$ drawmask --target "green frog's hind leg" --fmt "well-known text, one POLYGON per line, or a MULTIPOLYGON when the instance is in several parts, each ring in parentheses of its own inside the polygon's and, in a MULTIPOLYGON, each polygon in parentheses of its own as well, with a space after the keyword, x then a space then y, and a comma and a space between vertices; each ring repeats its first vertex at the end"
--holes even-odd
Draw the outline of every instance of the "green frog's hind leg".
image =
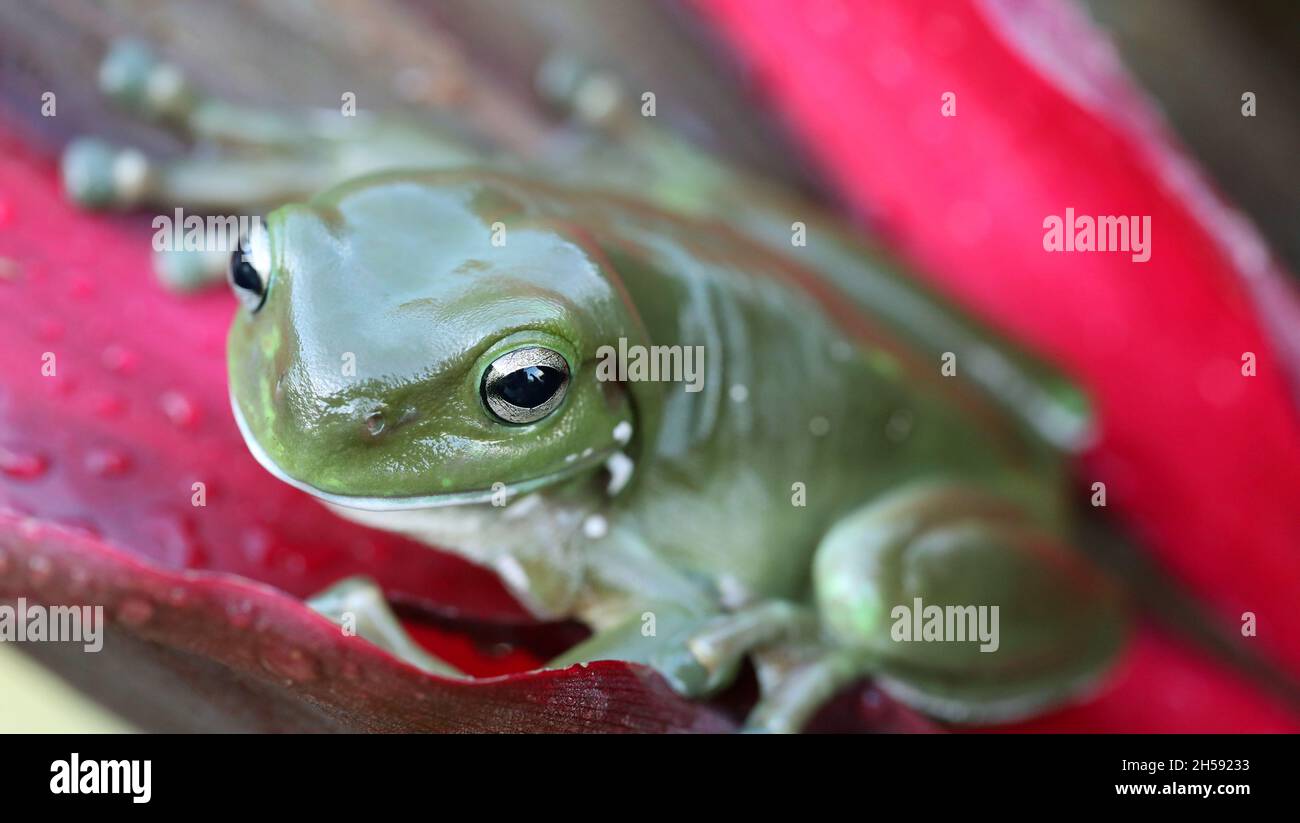
POLYGON ((826 647, 805 649, 801 660, 765 680, 763 695, 749 722, 755 730, 792 731, 801 727, 824 700, 860 676, 871 675, 893 696, 935 717, 954 722, 999 722, 1027 716, 1078 694, 1100 676, 1121 645, 1126 621, 1114 588, 1046 526, 1000 496, 961 484, 935 483, 907 487, 850 513, 825 536, 814 558, 814 587, 826 647))
POLYGON ((826 636, 837 648, 853 652, 893 695, 929 714, 955 722, 995 722, 1027 716, 1072 697, 1096 681, 1121 647, 1127 622, 1116 588, 1052 529, 1014 503, 976 487, 955 483, 931 483, 909 486, 856 510, 833 527, 820 544, 814 560, 815 595, 826 636))
POLYGON ((96 138, 78 138, 68 145, 61 162, 65 192, 74 202, 89 209, 122 210, 145 206, 167 208, 184 207, 202 212, 259 211, 265 207, 304 198, 320 188, 320 180, 330 181, 333 168, 325 156, 308 153, 297 155, 249 155, 210 153, 196 154, 166 161, 152 158, 135 148, 114 146, 96 138))
MULTIPOLYGON (((112 45, 101 65, 98 83, 104 95, 135 116, 168 129, 192 148, 185 155, 170 159, 151 158, 135 148, 114 146, 94 138, 75 139, 64 152, 62 167, 65 191, 72 200, 91 209, 125 209, 148 206, 170 210, 180 207, 209 215, 256 215, 288 202, 303 200, 345 179, 387 168, 414 166, 437 168, 463 165, 477 157, 466 136, 448 128, 452 125, 412 127, 345 108, 291 111, 234 104, 198 89, 176 66, 161 59, 143 44, 123 40, 112 45)), ((186 292, 222 279, 237 236, 202 251, 193 251, 187 238, 184 249, 164 248, 155 254, 155 270, 164 285, 186 292)))
POLYGON ((448 677, 465 677, 462 672, 426 651, 411 638, 389 606, 380 587, 368 577, 350 577, 337 583, 308 599, 308 606, 337 624, 351 636, 359 636, 406 662, 428 673, 448 677))
MULTIPOLYGON (((90 209, 126 209, 148 206, 170 210, 180 207, 210 214, 249 214, 309 195, 330 179, 338 163, 335 153, 322 149, 322 129, 303 118, 276 111, 228 104, 195 88, 175 65, 163 61, 142 44, 122 40, 113 45, 100 65, 99 86, 103 94, 127 112, 163 127, 197 148, 177 158, 156 159, 133 147, 119 147, 89 136, 74 140, 63 153, 62 174, 65 191, 71 200, 90 209)), ((212 247, 167 247, 155 249, 154 269, 165 286, 184 292, 221 280, 238 236, 212 247)))
POLYGON ((328 148, 356 128, 342 117, 325 118, 229 103, 195 88, 178 67, 163 60, 145 46, 134 41, 119 41, 111 46, 100 66, 99 83, 102 93, 120 107, 146 121, 161 125, 189 143, 208 147, 176 160, 154 161, 133 148, 117 148, 95 139, 74 140, 65 154, 63 164, 65 187, 74 200, 90 208, 128 208, 139 205, 204 209, 234 209, 273 205, 312 194, 329 178, 337 159, 328 148))

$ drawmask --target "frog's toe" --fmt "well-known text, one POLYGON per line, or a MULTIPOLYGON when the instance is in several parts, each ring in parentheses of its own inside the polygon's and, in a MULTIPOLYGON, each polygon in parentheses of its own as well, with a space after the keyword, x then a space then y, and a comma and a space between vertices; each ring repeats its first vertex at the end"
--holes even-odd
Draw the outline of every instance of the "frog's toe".
POLYGON ((688 697, 703 697, 715 690, 717 679, 712 671, 706 667, 685 647, 679 647, 655 656, 647 663, 666 679, 675 691, 688 697))
POLYGON ((120 40, 113 44, 101 63, 99 74, 99 85, 102 92, 119 105, 148 116, 183 116, 192 104, 193 94, 179 68, 162 60, 147 46, 135 40, 120 40))
POLYGON ((445 677, 458 678, 466 676, 453 666, 430 653, 409 635, 389 605, 382 589, 370 578, 357 576, 344 579, 309 598, 306 603, 310 608, 343 628, 345 637, 359 637, 386 651, 401 660, 428 673, 445 677))
POLYGON ((671 604, 654 604, 633 612, 625 619, 600 631, 550 662, 549 668, 565 668, 574 664, 598 660, 621 660, 645 665, 659 673, 677 693, 693 698, 705 697, 732 681, 736 666, 715 667, 707 665, 694 654, 688 642, 710 618, 696 611, 671 604), (654 631, 646 631, 646 621, 652 615, 654 619, 654 631))
POLYGON ((148 162, 142 153, 131 149, 118 149, 98 139, 82 138, 72 142, 64 152, 61 165, 64 188, 69 197, 81 205, 92 208, 103 208, 113 206, 128 206, 134 204, 145 190, 149 169, 148 162))
POLYGON ((861 659, 851 653, 835 650, 792 649, 794 662, 788 665, 778 664, 760 672, 761 698, 747 718, 742 731, 749 733, 768 733, 791 734, 800 733, 824 703, 865 674, 867 667, 861 659))

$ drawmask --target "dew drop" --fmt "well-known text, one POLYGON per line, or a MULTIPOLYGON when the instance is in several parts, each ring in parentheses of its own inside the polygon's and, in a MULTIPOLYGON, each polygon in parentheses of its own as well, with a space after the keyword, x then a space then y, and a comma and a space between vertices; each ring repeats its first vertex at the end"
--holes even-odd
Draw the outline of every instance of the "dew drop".
POLYGON ((130 458, 125 452, 115 448, 98 448, 90 451, 86 457, 85 464, 88 471, 96 476, 105 477, 119 476, 127 472, 130 467, 130 458))
POLYGON ((37 585, 41 585, 47 582, 53 574, 53 565, 49 558, 40 555, 36 555, 29 558, 27 564, 30 577, 30 582, 37 585))
POLYGON ((118 344, 111 344, 105 348, 101 354, 101 362, 104 367, 113 373, 126 374, 133 372, 138 362, 138 357, 130 350, 118 344))
POLYGON ((29 480, 38 478, 45 474, 48 468, 48 460, 42 455, 34 453, 18 452, 0 446, 0 473, 16 479, 29 480))
POLYGON ((633 435, 633 429, 632 425, 629 421, 625 420, 620 422, 613 428, 612 435, 615 441, 621 445, 627 445, 630 441, 633 435))
POLYGON ((302 650, 297 648, 273 646, 264 646, 260 658, 262 665, 268 670, 285 680, 285 685, 312 681, 319 675, 316 661, 302 650))
POLYGON ((20 521, 18 528, 19 535, 24 539, 33 541, 39 539, 42 535, 43 531, 41 521, 30 517, 20 521))
POLYGON ((228 604, 226 608, 226 615, 231 625, 238 629, 246 629, 252 625, 255 615, 253 604, 250 600, 240 600, 228 604))
POLYGON ((187 429, 193 427, 198 418, 198 409, 195 403, 187 396, 177 391, 167 391, 160 396, 160 405, 165 416, 175 425, 180 428, 187 429))
POLYGON ((598 514, 594 514, 587 517, 583 522, 582 527, 584 535, 593 540, 603 538, 608 532, 608 522, 604 517, 598 514))
POLYGON ((143 626, 152 619, 154 612, 154 606, 147 601, 133 596, 123 600, 119 605, 116 612, 117 620, 128 626, 137 628, 143 626))
POLYGON ((92 406, 92 410, 94 414, 102 419, 107 419, 119 416, 125 408, 125 401, 120 395, 100 395, 94 399, 92 406))
POLYGON ((363 538, 350 545, 350 553, 353 558, 361 563, 372 564, 377 562, 380 554, 380 549, 374 540, 367 538, 363 538))
POLYGON ((84 591, 89 586, 91 578, 89 571, 84 568, 78 566, 71 569, 68 575, 70 585, 73 591, 78 592, 84 591))
POLYGON ((156 556, 161 557, 169 568, 189 568, 196 551, 196 531, 194 522, 186 516, 164 511, 151 513, 145 520, 145 531, 157 552, 156 556))
POLYGON ((365 427, 368 433, 372 436, 377 436, 384 431, 386 422, 382 412, 377 411, 372 413, 365 418, 365 427))
POLYGON ((254 526, 243 533, 240 543, 242 554, 251 562, 259 566, 265 567, 270 557, 273 543, 273 534, 267 529, 260 526, 254 526))

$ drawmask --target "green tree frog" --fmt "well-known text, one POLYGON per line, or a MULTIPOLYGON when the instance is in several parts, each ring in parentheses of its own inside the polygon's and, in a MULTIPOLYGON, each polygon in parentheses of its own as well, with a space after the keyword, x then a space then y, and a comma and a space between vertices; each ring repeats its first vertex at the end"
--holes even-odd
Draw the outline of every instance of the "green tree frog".
MULTIPOLYGON (((608 152, 576 171, 475 160, 439 139, 403 136, 400 171, 320 159, 374 155, 375 130, 311 142, 316 161, 260 185, 253 200, 288 199, 320 186, 325 192, 275 210, 230 260, 229 281, 241 304, 228 339, 232 410, 250 450, 270 472, 347 518, 414 538, 492 568, 534 615, 582 620, 593 634, 550 665, 612 659, 646 663, 683 694, 704 699, 731 685, 745 660, 754 663, 761 695, 748 720, 753 730, 798 731, 827 699, 863 676, 934 717, 958 723, 1022 718, 1074 696, 1100 677, 1122 642, 1126 620, 1115 589, 1070 543, 1073 496, 1068 459, 1088 435, 1089 415, 1080 392, 1065 378, 995 336, 899 271, 830 218, 640 125, 609 127, 626 153, 608 152)), ((190 91, 145 100, 160 64, 129 51, 113 73, 119 98, 199 132, 215 107, 190 91)), ((327 614, 365 606, 372 637, 433 671, 449 671, 403 637, 368 584, 345 580, 315 602, 327 614)), ((109 159, 81 147, 67 166, 70 189, 84 200, 122 201, 109 159)), ((128 192, 134 200, 186 201, 201 173, 173 167, 128 192)), ((259 169, 286 154, 284 136, 260 114, 259 169)), ((243 160, 203 161, 233 203, 243 160)))

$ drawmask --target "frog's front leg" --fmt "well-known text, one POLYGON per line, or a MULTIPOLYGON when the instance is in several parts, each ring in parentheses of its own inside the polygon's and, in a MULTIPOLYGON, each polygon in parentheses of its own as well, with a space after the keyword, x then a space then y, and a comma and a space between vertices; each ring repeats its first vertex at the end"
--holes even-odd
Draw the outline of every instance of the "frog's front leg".
POLYGON ((609 659, 640 663, 655 669, 680 693, 692 697, 703 697, 716 693, 732 683, 744 658, 755 649, 771 643, 815 636, 815 617, 809 608, 782 601, 766 601, 731 613, 673 603, 650 604, 616 624, 602 630, 550 663, 551 668, 595 660, 609 659))
POLYGON ((788 731, 800 728, 826 698, 862 675, 872 675, 895 697, 933 716, 955 722, 1000 722, 1026 716, 1076 695, 1099 677, 1122 643, 1126 621, 1114 588, 1079 555, 1064 544, 1049 524, 1039 523, 1022 508, 996 495, 957 483, 931 483, 902 489, 852 512, 828 532, 814 556, 814 587, 823 633, 822 648, 805 648, 801 659, 769 680, 750 724, 762 730, 788 731))
POLYGON ((689 697, 703 697, 716 688, 713 684, 716 678, 692 653, 688 644, 692 635, 702 629, 716 613, 673 602, 646 603, 614 624, 598 630, 589 638, 548 663, 548 668, 565 668, 572 665, 600 660, 617 660, 645 665, 660 673, 676 691, 689 697))
POLYGON ((308 599, 308 606, 338 625, 352 636, 359 636, 408 663, 429 673, 446 677, 465 677, 463 673, 451 665, 427 652, 410 637, 391 609, 380 587, 372 579, 365 577, 351 577, 338 582, 308 599))

